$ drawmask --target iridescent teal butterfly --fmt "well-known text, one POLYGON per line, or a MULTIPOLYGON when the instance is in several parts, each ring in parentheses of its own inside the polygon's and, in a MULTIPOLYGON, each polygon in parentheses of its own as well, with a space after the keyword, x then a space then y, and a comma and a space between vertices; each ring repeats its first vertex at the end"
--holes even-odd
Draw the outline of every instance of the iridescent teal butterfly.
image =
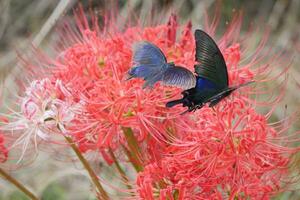
POLYGON ((182 92, 183 98, 171 101, 166 104, 166 107, 172 107, 178 104, 182 104, 184 107, 188 107, 188 111, 194 111, 203 107, 207 102, 211 108, 212 107, 219 103, 224 98, 230 95, 233 91, 242 86, 249 84, 250 82, 241 85, 230 87, 228 85, 228 76, 227 67, 223 55, 214 41, 208 34, 201 30, 196 30, 195 32, 196 50, 195 59, 198 63, 194 66, 196 75, 187 69, 180 66, 176 66, 173 62, 168 63, 162 51, 156 46, 148 42, 141 42, 136 45, 134 50, 133 59, 134 66, 128 71, 129 78, 142 78, 146 81, 143 87, 153 87, 154 84, 159 81, 166 85, 178 86, 185 90, 182 92))

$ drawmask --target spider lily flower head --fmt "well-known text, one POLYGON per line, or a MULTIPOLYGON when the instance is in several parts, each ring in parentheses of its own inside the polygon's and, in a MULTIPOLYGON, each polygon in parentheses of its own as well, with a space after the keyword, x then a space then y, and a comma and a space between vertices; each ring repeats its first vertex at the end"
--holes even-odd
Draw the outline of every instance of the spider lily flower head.
POLYGON ((299 148, 288 147, 278 142, 284 138, 276 129, 268 124, 265 116, 258 114, 250 107, 242 107, 236 106, 237 102, 232 102, 232 107, 229 106, 223 110, 216 109, 216 113, 206 114, 199 116, 198 121, 202 126, 197 131, 191 132, 177 140, 164 152, 165 154, 159 162, 151 163, 146 166, 144 171, 139 173, 137 181, 137 190, 141 198, 146 199, 150 197, 154 198, 155 194, 161 197, 168 198, 174 197, 174 193, 182 199, 195 199, 199 198, 208 199, 232 199, 236 198, 241 199, 247 198, 260 199, 268 199, 280 191, 294 180, 289 173, 289 168, 292 162, 291 156, 300 151, 299 148))
POLYGON ((48 139, 47 131, 43 132, 43 130, 50 130, 56 127, 64 133, 66 133, 64 126, 69 123, 73 119, 75 114, 72 111, 72 110, 68 104, 68 102, 64 101, 70 94, 66 88, 62 84, 60 80, 56 80, 53 84, 49 79, 34 80, 25 92, 26 96, 22 100, 21 111, 27 123, 27 127, 32 126, 37 127, 39 136, 44 139, 48 139))
MULTIPOLYGON (((266 94, 264 87, 255 89, 251 87, 244 88, 242 92, 236 92, 222 102, 213 109, 205 107, 195 113, 186 123, 176 123, 174 136, 169 140, 173 141, 163 149, 159 158, 147 164, 142 172, 139 172, 136 182, 136 190, 140 199, 264 199, 268 199, 292 185, 295 179, 290 173, 289 169, 293 163, 293 156, 300 151, 299 147, 293 147, 293 142, 299 141, 298 132, 291 134, 287 132, 293 120, 293 116, 277 123, 268 123, 271 114, 282 99, 286 82, 286 78, 279 86, 279 95, 267 102, 259 102, 249 95, 257 95, 266 94), (259 113, 254 109, 260 105, 270 108, 270 112, 264 115, 259 113)), ((267 78, 270 70, 277 65, 273 62, 274 58, 269 55, 259 55, 261 48, 259 48, 247 62, 241 60, 244 56, 241 50, 242 43, 235 43, 229 46, 223 46, 222 51, 228 67, 230 85, 242 84, 251 80, 255 79, 258 84, 267 81, 275 81, 287 72, 288 64, 282 66, 282 71, 279 75, 267 78), (269 61, 264 60, 268 57, 269 61)), ((234 35, 230 29, 226 33, 220 41, 220 46, 229 42, 234 35)), ((263 38, 261 46, 266 42, 263 38)), ((228 28, 239 29, 232 26, 228 28)))
MULTIPOLYGON (((187 67, 192 68, 194 63, 194 57, 191 45, 193 42, 190 23, 186 26, 182 27, 183 32, 180 37, 179 42, 175 42, 174 33, 178 34, 174 28, 176 24, 172 16, 173 22, 157 26, 144 28, 137 26, 129 27, 123 32, 119 32, 115 33, 113 27, 106 27, 109 33, 100 31, 95 27, 89 27, 85 20, 79 19, 85 16, 77 16, 78 27, 80 28, 81 37, 76 40, 72 37, 66 39, 69 46, 61 52, 57 60, 60 64, 56 66, 53 77, 60 80, 64 83, 68 83, 70 91, 75 100, 79 100, 85 103, 84 110, 80 118, 76 119, 76 125, 72 127, 72 133, 84 151, 90 150, 108 148, 116 149, 123 145, 127 145, 122 131, 124 127, 130 127, 138 141, 142 143, 150 134, 157 138, 162 138, 166 128, 166 124, 170 124, 175 123, 170 115, 179 114, 183 109, 175 109, 170 113, 165 106, 166 101, 171 97, 180 94, 180 90, 176 88, 167 87, 157 84, 153 90, 143 90, 141 87, 141 80, 124 81, 126 74, 132 64, 132 48, 135 43, 140 41, 147 40, 156 44, 164 50, 170 59, 187 67)), ((64 31, 72 31, 70 27, 65 27, 64 31)), ((188 118, 188 116, 182 116, 182 118, 188 118)))
POLYGON ((15 112, 10 116, 11 120, 4 124, 1 129, 16 138, 11 148, 15 148, 21 146, 22 151, 19 161, 21 161, 26 153, 26 149, 33 147, 37 150, 38 142, 44 141, 51 142, 51 137, 58 133, 67 134, 66 128, 71 122, 75 116, 74 106, 67 100, 70 95, 67 88, 63 85, 59 79, 53 82, 50 79, 46 78, 44 79, 32 81, 30 85, 26 90, 24 95, 21 99, 21 107, 20 112, 15 112))

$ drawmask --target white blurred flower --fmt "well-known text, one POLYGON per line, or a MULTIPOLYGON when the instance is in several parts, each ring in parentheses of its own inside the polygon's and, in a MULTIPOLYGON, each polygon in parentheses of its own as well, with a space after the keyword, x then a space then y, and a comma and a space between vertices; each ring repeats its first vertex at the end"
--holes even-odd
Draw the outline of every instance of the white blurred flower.
POLYGON ((22 160, 29 145, 33 142, 36 152, 39 141, 50 141, 52 136, 58 133, 67 134, 67 128, 71 123, 75 116, 76 110, 78 110, 78 105, 70 105, 68 99, 72 97, 66 86, 65 87, 59 79, 54 84, 48 79, 34 80, 26 90, 21 102, 21 111, 11 116, 14 120, 1 127, 2 130, 8 131, 17 136, 17 138, 11 148, 22 145, 22 153, 19 161, 22 160))

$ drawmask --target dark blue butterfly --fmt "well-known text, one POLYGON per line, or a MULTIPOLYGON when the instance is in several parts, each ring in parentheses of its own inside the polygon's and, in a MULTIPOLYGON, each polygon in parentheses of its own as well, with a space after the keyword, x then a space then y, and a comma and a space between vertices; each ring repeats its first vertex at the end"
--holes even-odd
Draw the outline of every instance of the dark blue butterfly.
POLYGON ((239 87, 246 85, 248 83, 237 86, 229 87, 228 84, 228 76, 226 63, 221 52, 215 42, 208 34, 201 30, 195 30, 196 51, 195 58, 198 63, 194 66, 196 75, 196 77, 192 72, 185 68, 179 66, 175 66, 174 63, 168 63, 162 51, 156 46, 148 42, 142 42, 137 44, 134 50, 133 59, 134 66, 128 71, 129 78, 142 78, 146 81, 143 87, 152 87, 156 82, 161 81, 163 84, 177 86, 186 89, 182 92, 183 98, 177 100, 171 101, 166 104, 166 107, 172 107, 178 104, 182 104, 184 107, 188 107, 188 111, 194 111, 203 107, 204 104, 209 103, 209 107, 213 107, 239 87))

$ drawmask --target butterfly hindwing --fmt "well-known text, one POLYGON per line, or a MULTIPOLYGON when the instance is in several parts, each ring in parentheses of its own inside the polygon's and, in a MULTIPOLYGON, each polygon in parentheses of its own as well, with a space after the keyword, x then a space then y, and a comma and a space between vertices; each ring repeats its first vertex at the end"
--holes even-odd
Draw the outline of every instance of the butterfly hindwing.
POLYGON ((164 73, 163 78, 162 80, 165 85, 169 85, 176 86, 180 87, 184 89, 189 89, 196 86, 196 79, 193 73, 187 69, 179 66, 173 66, 171 65, 164 73))
POLYGON ((228 86, 228 76, 226 64, 222 54, 217 45, 214 41, 208 34, 201 30, 196 30, 195 33, 196 49, 195 60, 200 63, 195 65, 195 72, 196 72, 198 76, 205 78, 212 81, 220 88, 227 88, 228 86))
POLYGON ((136 44, 134 49, 133 56, 133 62, 134 66, 128 71, 129 78, 139 77, 144 79, 145 83, 143 87, 153 87, 154 84, 159 81, 166 85, 176 86, 180 87, 184 89, 188 89, 195 86, 196 82, 196 79, 193 73, 187 69, 182 67, 176 66, 172 63, 167 63, 166 57, 160 49, 152 43, 144 41, 136 44))

